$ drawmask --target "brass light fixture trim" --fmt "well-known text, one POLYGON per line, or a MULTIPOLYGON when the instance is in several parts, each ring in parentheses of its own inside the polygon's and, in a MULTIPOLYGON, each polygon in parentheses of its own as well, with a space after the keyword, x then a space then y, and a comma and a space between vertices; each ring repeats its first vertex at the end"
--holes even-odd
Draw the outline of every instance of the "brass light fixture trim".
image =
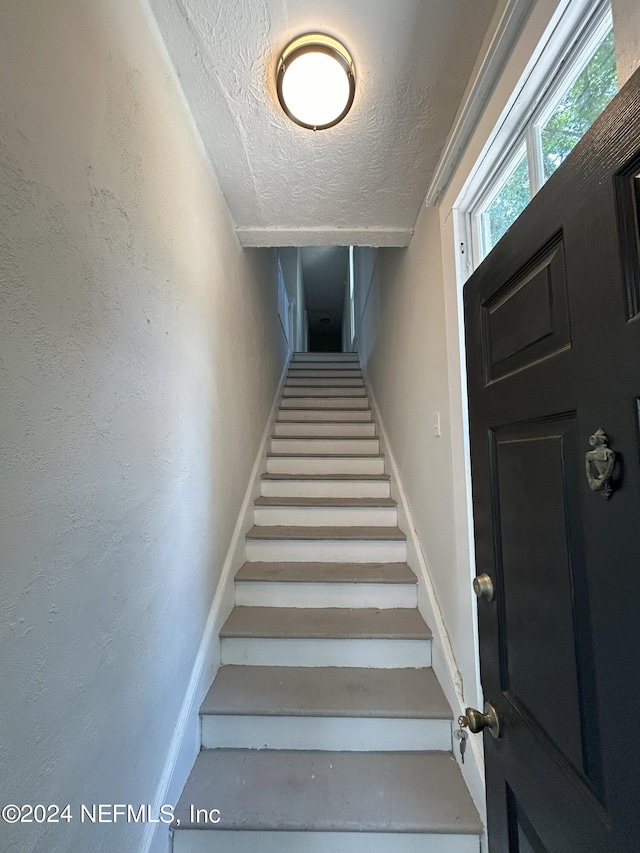
POLYGON ((300 36, 289 43, 283 52, 277 65, 276 85, 278 97, 283 110, 288 117, 299 126, 316 131, 333 127, 343 120, 351 108, 355 95, 355 67, 350 53, 338 40, 324 33, 311 32, 300 36), (345 97, 341 92, 337 108, 337 114, 329 119, 325 116, 323 121, 316 122, 309 120, 309 116, 301 116, 295 113, 292 104, 287 102, 285 77, 296 61, 311 54, 322 55, 335 61, 345 74, 348 90, 345 97))

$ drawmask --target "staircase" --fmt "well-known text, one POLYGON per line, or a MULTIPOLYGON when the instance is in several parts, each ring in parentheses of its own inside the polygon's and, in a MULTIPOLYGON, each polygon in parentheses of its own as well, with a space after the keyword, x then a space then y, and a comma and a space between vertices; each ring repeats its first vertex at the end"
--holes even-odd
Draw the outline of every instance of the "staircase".
POLYGON ((479 853, 482 826, 452 755, 452 713, 431 668, 431 632, 417 611, 417 579, 407 564, 406 535, 398 528, 398 516, 356 354, 295 354, 290 366, 255 508, 255 525, 246 536, 246 562, 235 577, 236 605, 221 632, 221 667, 201 707, 202 748, 175 812, 173 853, 479 853), (220 811, 220 823, 195 822, 193 808, 220 811))

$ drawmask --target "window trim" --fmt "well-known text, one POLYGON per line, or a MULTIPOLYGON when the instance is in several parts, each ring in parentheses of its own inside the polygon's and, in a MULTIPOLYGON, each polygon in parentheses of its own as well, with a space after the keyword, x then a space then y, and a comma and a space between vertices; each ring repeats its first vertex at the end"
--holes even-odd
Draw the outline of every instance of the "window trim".
POLYGON ((511 169, 518 163, 525 145, 528 159, 531 198, 542 187, 544 174, 541 149, 536 143, 542 128, 560 101, 587 65, 596 49, 612 26, 611 0, 565 0, 510 99, 498 123, 473 169, 455 205, 462 248, 461 273, 465 281, 489 252, 483 250, 480 218, 509 178, 511 169))

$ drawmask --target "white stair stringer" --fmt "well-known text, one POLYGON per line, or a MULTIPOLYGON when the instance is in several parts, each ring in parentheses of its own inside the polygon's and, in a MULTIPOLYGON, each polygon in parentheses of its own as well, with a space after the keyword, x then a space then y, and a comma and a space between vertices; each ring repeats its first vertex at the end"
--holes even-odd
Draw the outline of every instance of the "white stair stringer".
POLYGON ((398 526, 398 514, 357 354, 299 353, 291 359, 254 509, 254 525, 246 534, 245 563, 235 576, 235 607, 220 632, 220 668, 201 707, 201 751, 176 810, 172 853, 470 853, 479 853, 482 826, 456 763, 452 759, 452 711, 432 670, 432 634, 418 612, 418 580, 407 563, 407 539, 398 526), (191 808, 221 809, 221 824, 203 824, 194 820, 191 808))

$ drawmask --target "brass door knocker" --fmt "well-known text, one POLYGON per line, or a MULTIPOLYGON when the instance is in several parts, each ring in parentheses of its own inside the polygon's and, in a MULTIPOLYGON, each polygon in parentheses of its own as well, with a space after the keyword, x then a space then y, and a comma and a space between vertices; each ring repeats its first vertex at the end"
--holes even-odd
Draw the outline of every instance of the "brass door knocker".
POLYGON ((600 493, 607 501, 612 495, 611 481, 617 456, 614 451, 608 447, 609 439, 601 427, 590 437, 589 442, 593 449, 585 453, 585 461, 587 481, 591 490, 600 493))

